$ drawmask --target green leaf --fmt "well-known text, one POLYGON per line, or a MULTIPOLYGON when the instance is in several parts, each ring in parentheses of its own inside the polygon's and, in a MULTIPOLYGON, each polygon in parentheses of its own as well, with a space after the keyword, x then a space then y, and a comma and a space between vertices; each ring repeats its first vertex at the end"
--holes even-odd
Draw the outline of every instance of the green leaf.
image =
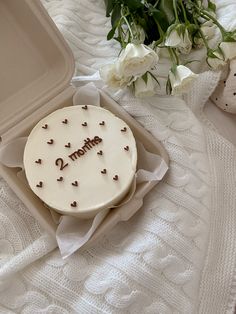
POLYGON ((115 4, 115 5, 112 12, 111 18, 111 22, 113 29, 115 25, 116 27, 121 17, 121 8, 119 4, 115 4))
POLYGON ((171 83, 169 77, 168 78, 168 79, 166 83, 166 93, 167 95, 171 95, 172 91, 172 88, 171 83))
POLYGON ((152 9, 151 12, 152 16, 156 23, 160 25, 161 29, 165 32, 168 28, 169 25, 166 17, 165 13, 164 13, 161 11, 156 9, 152 9))
POLYGON ((116 27, 113 27, 109 32, 107 35, 107 40, 111 40, 114 36, 116 29, 116 27))
POLYGON ((208 3, 208 7, 211 11, 216 12, 216 6, 213 2, 209 1, 208 3))
POLYGON ((175 19, 175 17, 173 5, 173 1, 171 0, 161 0, 158 6, 158 8, 162 11, 163 11, 166 16, 167 20, 169 24, 173 23, 173 22, 175 19))
POLYGON ((160 84, 158 80, 155 76, 154 74, 149 71, 146 73, 149 73, 154 80, 156 81, 159 86, 160 86, 160 84))
POLYGON ((148 72, 146 72, 142 77, 143 81, 144 79, 145 84, 147 84, 148 78, 148 72))
POLYGON ((106 8, 106 17, 109 17, 111 12, 112 12, 113 8, 113 0, 104 0, 106 8))
POLYGON ((140 0, 124 0, 124 4, 128 6, 130 10, 134 11, 137 10, 143 6, 142 1, 140 0))

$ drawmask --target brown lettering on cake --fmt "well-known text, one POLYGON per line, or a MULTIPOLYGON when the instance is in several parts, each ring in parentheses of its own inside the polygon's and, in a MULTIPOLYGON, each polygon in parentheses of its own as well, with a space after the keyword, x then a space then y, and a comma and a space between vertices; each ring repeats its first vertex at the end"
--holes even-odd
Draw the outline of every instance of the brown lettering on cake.
POLYGON ((84 142, 86 145, 87 146, 90 148, 94 147, 93 146, 91 142, 90 138, 86 138, 88 139, 84 140, 84 142))
POLYGON ((101 150, 98 152, 96 153, 99 155, 103 155, 103 151, 101 150))
POLYGON ((68 163, 65 164, 63 159, 61 158, 57 158, 55 162, 56 166, 59 166, 60 168, 60 170, 63 170, 67 165, 68 167, 68 163))
POLYGON ((83 147, 82 145, 82 149, 84 152, 84 153, 88 152, 86 151, 91 149, 89 148, 88 148, 85 144, 83 147))
POLYGON ((63 181, 63 177, 62 176, 56 180, 60 182, 61 181, 63 181))
POLYGON ((80 156, 84 155, 84 153, 85 153, 83 149, 78 149, 77 153, 79 158, 80 156))
POLYGON ((78 181, 75 181, 71 183, 72 185, 77 187, 78 185, 78 181))
POLYGON ((104 168, 101 172, 102 174, 106 174, 107 172, 106 168, 105 170, 104 168))
POLYGON ((103 121, 99 123, 100 126, 104 126, 105 125, 105 121, 103 121))
POLYGON ((97 145, 101 142, 102 142, 102 139, 98 136, 96 136, 92 139, 88 138, 85 140, 84 141, 84 145, 79 149, 68 156, 73 162, 85 154, 92 148, 97 145))
POLYGON ((35 161, 35 163, 40 164, 43 162, 41 161, 43 160, 39 159, 35 161))
POLYGON ((77 151, 73 153, 68 156, 72 161, 76 160, 78 158, 78 154, 77 151))
POLYGON ((72 145, 68 142, 65 146, 66 148, 70 148, 71 146, 72 145))
POLYGON ((102 139, 97 136, 94 137, 95 144, 100 144, 98 143, 102 142, 102 139))
POLYGON ((82 123, 82 126, 87 126, 87 122, 83 122, 85 123, 82 123))

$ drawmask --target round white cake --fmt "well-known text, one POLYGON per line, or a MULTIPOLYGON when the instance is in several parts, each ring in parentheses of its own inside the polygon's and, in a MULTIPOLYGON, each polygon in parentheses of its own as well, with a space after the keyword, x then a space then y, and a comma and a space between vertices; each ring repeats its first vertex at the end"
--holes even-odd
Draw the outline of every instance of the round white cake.
POLYGON ((135 140, 131 130, 126 123, 107 110, 99 107, 86 105, 67 107, 55 111, 43 119, 34 127, 27 140, 24 153, 24 163, 26 176, 29 184, 34 193, 46 204, 60 213, 73 215, 83 218, 91 218, 100 210, 113 207, 119 203, 129 190, 135 175, 137 160, 137 152, 135 140))

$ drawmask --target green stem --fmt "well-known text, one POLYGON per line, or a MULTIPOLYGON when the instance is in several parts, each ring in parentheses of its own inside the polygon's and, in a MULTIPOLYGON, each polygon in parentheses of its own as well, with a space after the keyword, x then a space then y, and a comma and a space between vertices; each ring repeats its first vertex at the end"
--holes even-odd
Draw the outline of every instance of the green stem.
POLYGON ((173 0, 173 5, 175 16, 176 22, 180 23, 179 22, 179 19, 177 10, 176 1, 177 0, 173 0))
POLYGON ((187 18, 186 11, 183 4, 182 0, 178 1, 180 2, 181 7, 184 17, 185 23, 188 24, 189 24, 189 22, 187 18))
POLYGON ((162 39, 164 36, 164 32, 161 27, 158 21, 155 20, 156 25, 157 25, 160 36, 162 39))
POLYGON ((122 16, 121 19, 123 19, 125 22, 129 30, 131 37, 132 41, 134 37, 133 34, 132 30, 128 21, 126 17, 124 16, 122 16))
POLYGON ((122 32, 122 29, 120 25, 118 27, 118 36, 119 36, 121 40, 121 44, 123 50, 124 49, 126 45, 125 44, 122 32))
POLYGON ((124 6, 122 6, 121 11, 121 20, 123 19, 125 22, 127 26, 131 36, 132 41, 134 37, 133 34, 132 30, 128 21, 126 17, 127 14, 129 15, 129 10, 127 6, 128 12, 128 13, 124 14, 124 6))
POLYGON ((218 27, 220 30, 223 36, 226 32, 227 32, 221 24, 211 15, 206 11, 204 9, 201 13, 200 11, 200 15, 203 17, 208 17, 208 20, 212 20, 218 27))
POLYGON ((159 0, 157 0, 153 6, 153 8, 156 8, 157 4, 158 6, 159 0))
POLYGON ((188 1, 191 2, 191 3, 195 8, 198 12, 199 15, 209 21, 210 19, 220 30, 223 38, 225 34, 226 33, 228 32, 224 29, 224 28, 215 18, 215 17, 210 14, 205 10, 201 10, 198 5, 197 5, 193 2, 190 0, 188 1))
POLYGON ((172 48, 172 52, 176 60, 176 64, 179 65, 179 59, 175 49, 172 48))
POLYGON ((176 53, 175 49, 168 47, 168 51, 172 61, 174 64, 179 65, 179 59, 176 53))
POLYGON ((205 45, 208 51, 210 48, 206 39, 201 29, 198 30, 198 31, 201 37, 202 38, 205 45))
POLYGON ((206 38, 203 33, 200 27, 199 26, 197 21, 195 17, 193 17, 195 25, 198 27, 198 31, 201 37, 202 38, 205 45, 208 51, 209 48, 210 49, 207 41, 206 38))

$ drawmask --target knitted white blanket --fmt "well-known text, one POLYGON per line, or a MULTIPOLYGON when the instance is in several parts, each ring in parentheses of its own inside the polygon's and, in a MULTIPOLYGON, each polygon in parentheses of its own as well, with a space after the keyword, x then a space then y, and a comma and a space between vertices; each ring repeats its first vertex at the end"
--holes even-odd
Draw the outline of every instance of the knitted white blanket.
MULTIPOLYGON (((62 260, 54 240, 44 232, 3 180, 0 180, 0 314, 20 313, 24 314, 41 313, 63 314, 68 313, 93 313, 138 314, 201 313, 214 314, 233 313, 233 308, 236 298, 236 276, 235 272, 236 252, 236 183, 236 151, 233 145, 217 134, 203 115, 203 106, 217 84, 219 75, 207 72, 202 74, 185 100, 167 97, 154 97, 146 101, 139 101, 126 94, 119 100, 120 104, 163 143, 169 154, 171 161, 168 176, 146 197, 143 209, 128 222, 122 223, 90 249, 78 252, 68 259, 62 260)), ((77 74, 91 74, 103 64, 116 56, 118 48, 114 42, 107 42, 105 38, 110 23, 104 16, 103 0, 44 0, 44 4, 70 45, 75 55, 77 74)), ((235 0, 217 0, 221 3, 220 11, 235 12, 235 0)))

